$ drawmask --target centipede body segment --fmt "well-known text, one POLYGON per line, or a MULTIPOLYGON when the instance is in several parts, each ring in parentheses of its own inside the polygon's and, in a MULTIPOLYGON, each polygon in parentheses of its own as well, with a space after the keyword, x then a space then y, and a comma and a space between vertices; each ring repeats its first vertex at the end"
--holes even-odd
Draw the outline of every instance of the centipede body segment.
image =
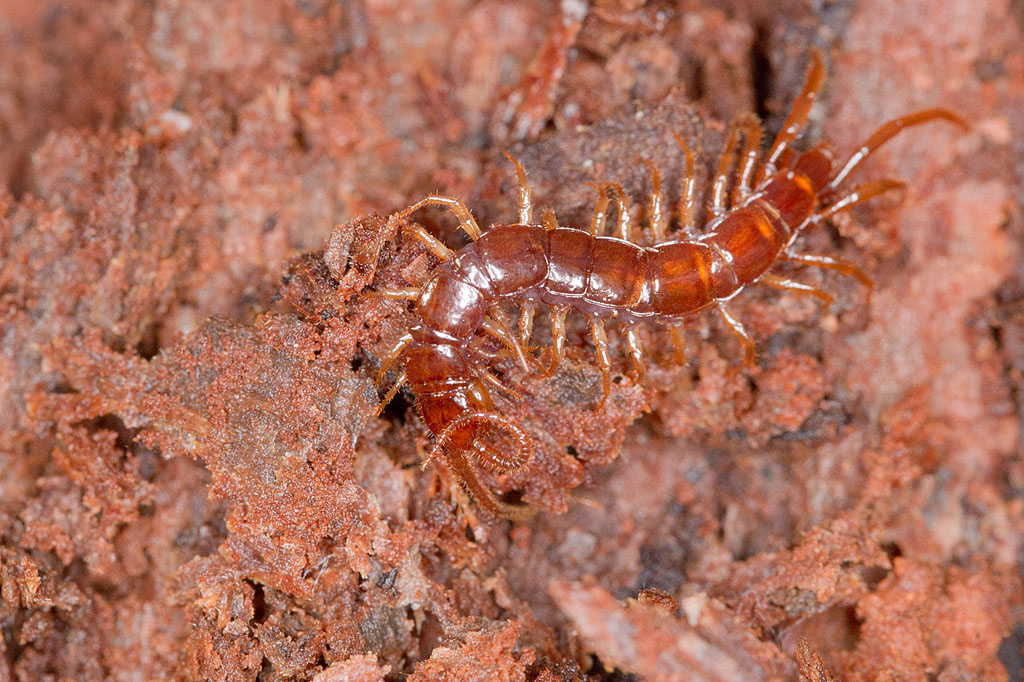
POLYGON ((677 136, 686 164, 678 206, 679 226, 670 231, 658 170, 651 166, 653 190, 647 214, 653 246, 638 246, 625 191, 617 183, 596 183, 596 207, 587 229, 559 225, 551 210, 535 223, 531 188, 521 164, 510 156, 519 181, 519 214, 515 223, 493 225, 482 231, 463 201, 455 197, 431 194, 401 212, 403 218, 427 204, 451 210, 473 242, 454 252, 422 228, 410 225, 405 232, 444 261, 422 287, 382 291, 384 296, 415 301, 416 323, 404 334, 381 365, 379 380, 390 367, 401 368, 398 379, 385 397, 385 403, 405 384, 413 391, 419 413, 437 441, 428 461, 442 458, 483 508, 510 519, 524 518, 532 509, 502 501, 480 478, 478 465, 502 473, 525 465, 531 453, 530 438, 521 425, 496 411, 489 390, 502 385, 487 369, 492 360, 471 342, 481 334, 497 338, 526 368, 537 364, 528 348, 536 304, 550 306, 553 342, 548 367, 535 370, 554 374, 564 351, 566 315, 572 310, 587 317, 604 383, 598 410, 610 393, 611 357, 604 324, 614 318, 624 329, 628 352, 640 378, 645 370, 637 325, 654 323, 668 327, 677 342, 679 323, 707 309, 714 309, 744 345, 747 364, 756 362, 755 343, 727 303, 745 288, 757 284, 814 296, 828 304, 832 297, 823 290, 769 272, 779 262, 830 269, 855 277, 870 288, 871 278, 855 263, 796 250, 797 235, 849 208, 904 185, 901 181, 885 179, 866 183, 844 193, 840 189, 850 174, 880 146, 906 128, 941 118, 965 127, 959 116, 945 109, 927 109, 890 121, 877 130, 839 169, 828 147, 822 144, 801 152, 792 146, 804 128, 825 74, 822 54, 815 49, 803 88, 768 152, 761 153, 762 126, 752 113, 732 121, 713 177, 706 225, 695 225, 694 156, 685 140, 677 136), (511 301, 522 309, 517 332, 505 322, 497 307, 511 301), (510 435, 516 449, 500 448, 485 436, 494 429, 510 435), (608 226, 610 203, 615 202, 616 225, 608 226))

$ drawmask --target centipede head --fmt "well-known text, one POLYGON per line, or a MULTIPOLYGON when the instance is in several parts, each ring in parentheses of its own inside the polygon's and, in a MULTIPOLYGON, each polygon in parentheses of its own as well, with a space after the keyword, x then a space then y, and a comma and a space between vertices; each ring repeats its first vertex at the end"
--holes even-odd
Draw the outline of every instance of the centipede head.
POLYGON ((438 437, 435 446, 423 466, 427 466, 435 457, 441 457, 465 488, 483 508, 498 516, 515 520, 525 519, 534 513, 533 508, 505 502, 481 479, 477 464, 495 472, 507 472, 524 466, 533 452, 527 434, 514 420, 492 412, 475 411, 464 413, 450 423, 438 437))

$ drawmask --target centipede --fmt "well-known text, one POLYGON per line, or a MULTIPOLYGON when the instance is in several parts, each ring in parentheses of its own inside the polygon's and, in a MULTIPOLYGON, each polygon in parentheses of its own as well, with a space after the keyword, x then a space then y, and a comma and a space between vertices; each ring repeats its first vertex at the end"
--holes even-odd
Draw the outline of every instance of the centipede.
POLYGON ((605 324, 617 321, 639 380, 644 378, 644 353, 638 328, 650 324, 663 326, 678 344, 681 323, 708 310, 716 312, 744 347, 744 363, 756 363, 756 344, 739 319, 729 311, 730 300, 755 284, 817 297, 829 305, 833 297, 822 289, 771 272, 780 263, 828 269, 855 278, 869 289, 874 282, 855 262, 799 251, 799 235, 862 203, 905 186, 903 181, 882 178, 843 190, 847 178, 880 147, 905 129, 939 119, 967 129, 963 118, 944 108, 924 109, 884 123, 841 165, 825 141, 799 152, 796 147, 825 78, 824 54, 813 48, 803 86, 767 152, 762 150, 763 126, 755 114, 742 114, 727 125, 725 142, 714 169, 702 226, 697 224, 695 156, 685 138, 675 135, 686 167, 680 185, 677 226, 666 208, 658 170, 650 164, 652 181, 647 218, 650 246, 639 245, 623 188, 615 183, 595 183, 598 198, 589 227, 561 226, 551 210, 535 221, 531 187, 522 164, 506 152, 518 180, 518 221, 481 229, 462 198, 431 193, 398 213, 403 220, 427 205, 449 210, 471 241, 454 251, 422 227, 406 220, 402 233, 420 242, 441 261, 421 286, 378 290, 381 297, 412 302, 414 321, 382 359, 377 376, 378 385, 393 367, 399 375, 382 400, 381 409, 406 386, 435 442, 423 466, 440 459, 482 508, 500 517, 518 521, 536 513, 532 506, 504 501, 482 480, 479 466, 500 474, 525 466, 532 454, 531 438, 522 424, 496 410, 491 388, 521 398, 491 373, 495 353, 481 352, 478 337, 492 337, 527 370, 553 376, 565 354, 566 316, 572 311, 587 318, 604 389, 595 409, 601 410, 610 393, 612 359, 605 324), (550 310, 552 345, 546 367, 528 349, 538 304, 550 310), (520 308, 517 332, 499 309, 510 304, 520 308), (498 446, 492 435, 496 431, 505 435, 498 446), (609 207, 618 208, 613 226, 609 207))

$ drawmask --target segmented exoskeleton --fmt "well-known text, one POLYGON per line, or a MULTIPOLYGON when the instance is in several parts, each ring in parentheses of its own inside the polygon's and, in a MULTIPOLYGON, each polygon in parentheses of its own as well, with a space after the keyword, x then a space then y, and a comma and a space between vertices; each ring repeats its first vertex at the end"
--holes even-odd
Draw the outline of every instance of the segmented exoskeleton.
POLYGON ((840 196, 839 186, 871 153, 903 129, 938 118, 965 126, 963 119, 944 109, 927 109, 890 121, 878 129, 838 170, 826 145, 795 153, 791 145, 803 129, 825 75, 821 51, 814 50, 803 89, 765 158, 761 157, 762 126, 754 115, 745 115, 732 122, 712 184, 707 224, 700 230, 694 224, 695 204, 694 157, 684 139, 677 137, 687 163, 679 202, 681 230, 667 232, 658 171, 654 167, 649 219, 654 246, 633 244, 627 198, 619 184, 600 183, 598 205, 588 230, 560 226, 549 212, 539 225, 533 221, 531 189, 521 164, 510 156, 519 180, 519 222, 494 225, 483 233, 462 199, 432 194, 400 212, 403 218, 427 204, 450 208, 473 242, 454 253, 418 225, 405 230, 444 261, 421 288, 385 290, 385 297, 414 300, 418 321, 400 340, 382 364, 378 380, 395 363, 403 369, 384 401, 385 405, 403 384, 412 389, 422 418, 437 440, 428 462, 440 455, 484 508, 505 517, 520 518, 531 512, 527 506, 504 503, 482 482, 475 467, 477 463, 501 472, 525 465, 531 451, 529 438, 519 423, 495 411, 486 384, 502 386, 487 370, 490 358, 475 351, 469 342, 481 332, 496 336, 527 365, 525 348, 530 337, 535 303, 551 306, 553 345, 548 373, 554 372, 563 353, 566 313, 573 309, 588 317, 603 378, 602 406, 610 391, 610 359, 604 324, 611 317, 623 325, 629 351, 641 377, 643 364, 637 325, 649 321, 667 324, 676 339, 680 320, 714 307, 745 346, 747 363, 755 362, 754 343, 740 322, 729 313, 726 303, 745 287, 755 283, 816 296, 828 303, 832 296, 817 288, 769 273, 778 261, 832 269, 855 277, 870 288, 871 280, 858 265, 829 257, 798 252, 793 245, 798 233, 862 202, 904 185, 896 180, 874 180, 840 196), (508 300, 522 305, 518 336, 491 311, 508 300), (484 438, 489 428, 505 429, 516 441, 516 451, 507 453, 484 438), (604 235, 609 191, 618 205, 616 237, 604 235))

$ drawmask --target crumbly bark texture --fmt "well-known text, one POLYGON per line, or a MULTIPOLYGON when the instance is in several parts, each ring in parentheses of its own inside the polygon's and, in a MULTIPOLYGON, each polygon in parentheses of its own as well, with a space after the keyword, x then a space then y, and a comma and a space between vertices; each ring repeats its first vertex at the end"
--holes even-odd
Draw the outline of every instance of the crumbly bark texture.
MULTIPOLYGON (((0 1, 0 680, 529 680, 556 682, 591 680, 1021 680, 1023 635, 1024 465, 1020 444, 1024 366, 1024 164, 1024 10, 1003 0, 797 2, 592 0, 350 0, 179 2, 0 1), (879 151, 851 183, 889 176, 907 181, 904 195, 879 199, 803 236, 803 250, 857 261, 873 276, 873 293, 837 273, 782 267, 778 271, 833 292, 834 305, 754 286, 731 305, 759 344, 758 366, 743 368, 741 347, 720 320, 706 314, 687 325, 687 365, 678 365, 663 329, 643 328, 648 375, 640 382, 614 329, 612 393, 600 412, 601 376, 582 318, 569 314, 566 358, 551 378, 498 356, 491 369, 523 398, 495 393, 496 409, 520 421, 536 448, 521 470, 480 476, 497 493, 540 510, 524 523, 493 518, 474 503, 439 459, 420 471, 432 442, 405 393, 377 417, 376 369, 414 317, 409 305, 367 292, 422 283, 439 262, 392 215, 433 190, 464 197, 482 225, 515 219, 515 177, 501 150, 523 160, 541 207, 553 208, 562 226, 588 226, 599 180, 621 182, 641 223, 651 188, 650 159, 674 202, 684 163, 674 132, 693 144, 702 202, 728 119, 755 110, 774 135, 799 90, 811 45, 826 48, 829 76, 808 133, 847 156, 881 123, 918 108, 945 106, 972 122, 967 134, 938 123, 908 131, 879 151)), ((463 238, 450 215, 428 209, 411 216, 454 248, 463 238)), ((536 322, 540 358, 551 341, 543 309, 536 322)))

